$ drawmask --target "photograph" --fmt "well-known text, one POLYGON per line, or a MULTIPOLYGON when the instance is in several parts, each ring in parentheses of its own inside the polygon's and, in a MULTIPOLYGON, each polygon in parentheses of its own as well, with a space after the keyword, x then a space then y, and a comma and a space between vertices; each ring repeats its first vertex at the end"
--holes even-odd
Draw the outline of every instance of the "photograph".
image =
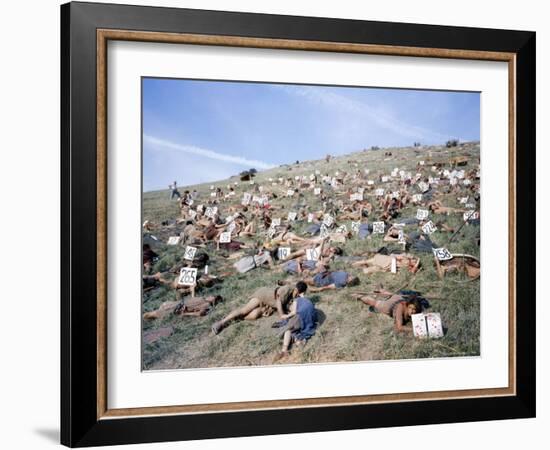
POLYGON ((142 263, 141 370, 146 371, 308 364, 326 364, 437 358, 480 358, 480 92, 410 89, 379 86, 343 86, 223 80, 147 77, 141 77, 142 222, 135 227, 141 227, 142 263))

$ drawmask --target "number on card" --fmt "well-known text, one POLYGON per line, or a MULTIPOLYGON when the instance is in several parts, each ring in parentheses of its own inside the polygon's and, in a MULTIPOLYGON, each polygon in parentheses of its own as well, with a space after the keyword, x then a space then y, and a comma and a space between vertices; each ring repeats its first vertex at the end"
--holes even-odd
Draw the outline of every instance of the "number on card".
POLYGON ((180 272, 180 275, 178 279, 178 283, 179 285, 190 286, 194 286, 196 283, 197 273, 197 269, 195 268, 182 268, 180 272))

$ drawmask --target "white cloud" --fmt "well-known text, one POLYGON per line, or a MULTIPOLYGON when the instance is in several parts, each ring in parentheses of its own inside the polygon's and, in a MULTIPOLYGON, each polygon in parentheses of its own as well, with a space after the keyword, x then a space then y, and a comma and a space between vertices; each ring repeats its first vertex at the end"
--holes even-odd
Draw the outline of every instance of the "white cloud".
POLYGON ((262 161, 250 159, 239 156, 228 155, 216 152, 212 150, 202 148, 190 145, 184 145, 175 143, 144 134, 144 141, 149 144, 152 145, 155 150, 167 149, 191 154, 219 161, 228 162, 251 168, 262 169, 269 169, 275 167, 275 165, 262 161))
POLYGON ((330 91, 328 89, 311 86, 306 87, 300 86, 291 86, 279 85, 274 88, 287 92, 292 95, 303 97, 314 103, 323 105, 353 114, 355 118, 359 118, 370 121, 380 127, 403 137, 438 142, 444 141, 449 137, 435 131, 403 122, 367 104, 330 91))

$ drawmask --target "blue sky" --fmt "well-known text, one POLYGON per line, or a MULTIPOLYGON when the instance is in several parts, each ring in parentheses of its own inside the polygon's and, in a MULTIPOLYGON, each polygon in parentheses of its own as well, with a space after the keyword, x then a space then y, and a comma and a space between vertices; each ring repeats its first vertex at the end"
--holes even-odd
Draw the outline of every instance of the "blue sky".
POLYGON ((175 180, 182 186, 225 179, 251 167, 261 170, 298 160, 320 159, 328 153, 338 155, 376 146, 410 146, 416 141, 426 144, 440 144, 451 138, 457 138, 464 141, 480 139, 480 93, 470 93, 351 87, 338 87, 143 78, 143 191, 162 189, 175 180))

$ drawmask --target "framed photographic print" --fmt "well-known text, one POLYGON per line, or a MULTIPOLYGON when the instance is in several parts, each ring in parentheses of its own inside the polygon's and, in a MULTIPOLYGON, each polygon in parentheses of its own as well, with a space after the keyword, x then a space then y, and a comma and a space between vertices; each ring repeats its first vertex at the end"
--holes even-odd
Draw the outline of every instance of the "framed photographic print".
POLYGON ((71 447, 532 417, 535 413, 535 278, 533 266, 535 201, 535 33, 530 32, 71 2, 61 7, 62 99, 62 443, 71 447))

